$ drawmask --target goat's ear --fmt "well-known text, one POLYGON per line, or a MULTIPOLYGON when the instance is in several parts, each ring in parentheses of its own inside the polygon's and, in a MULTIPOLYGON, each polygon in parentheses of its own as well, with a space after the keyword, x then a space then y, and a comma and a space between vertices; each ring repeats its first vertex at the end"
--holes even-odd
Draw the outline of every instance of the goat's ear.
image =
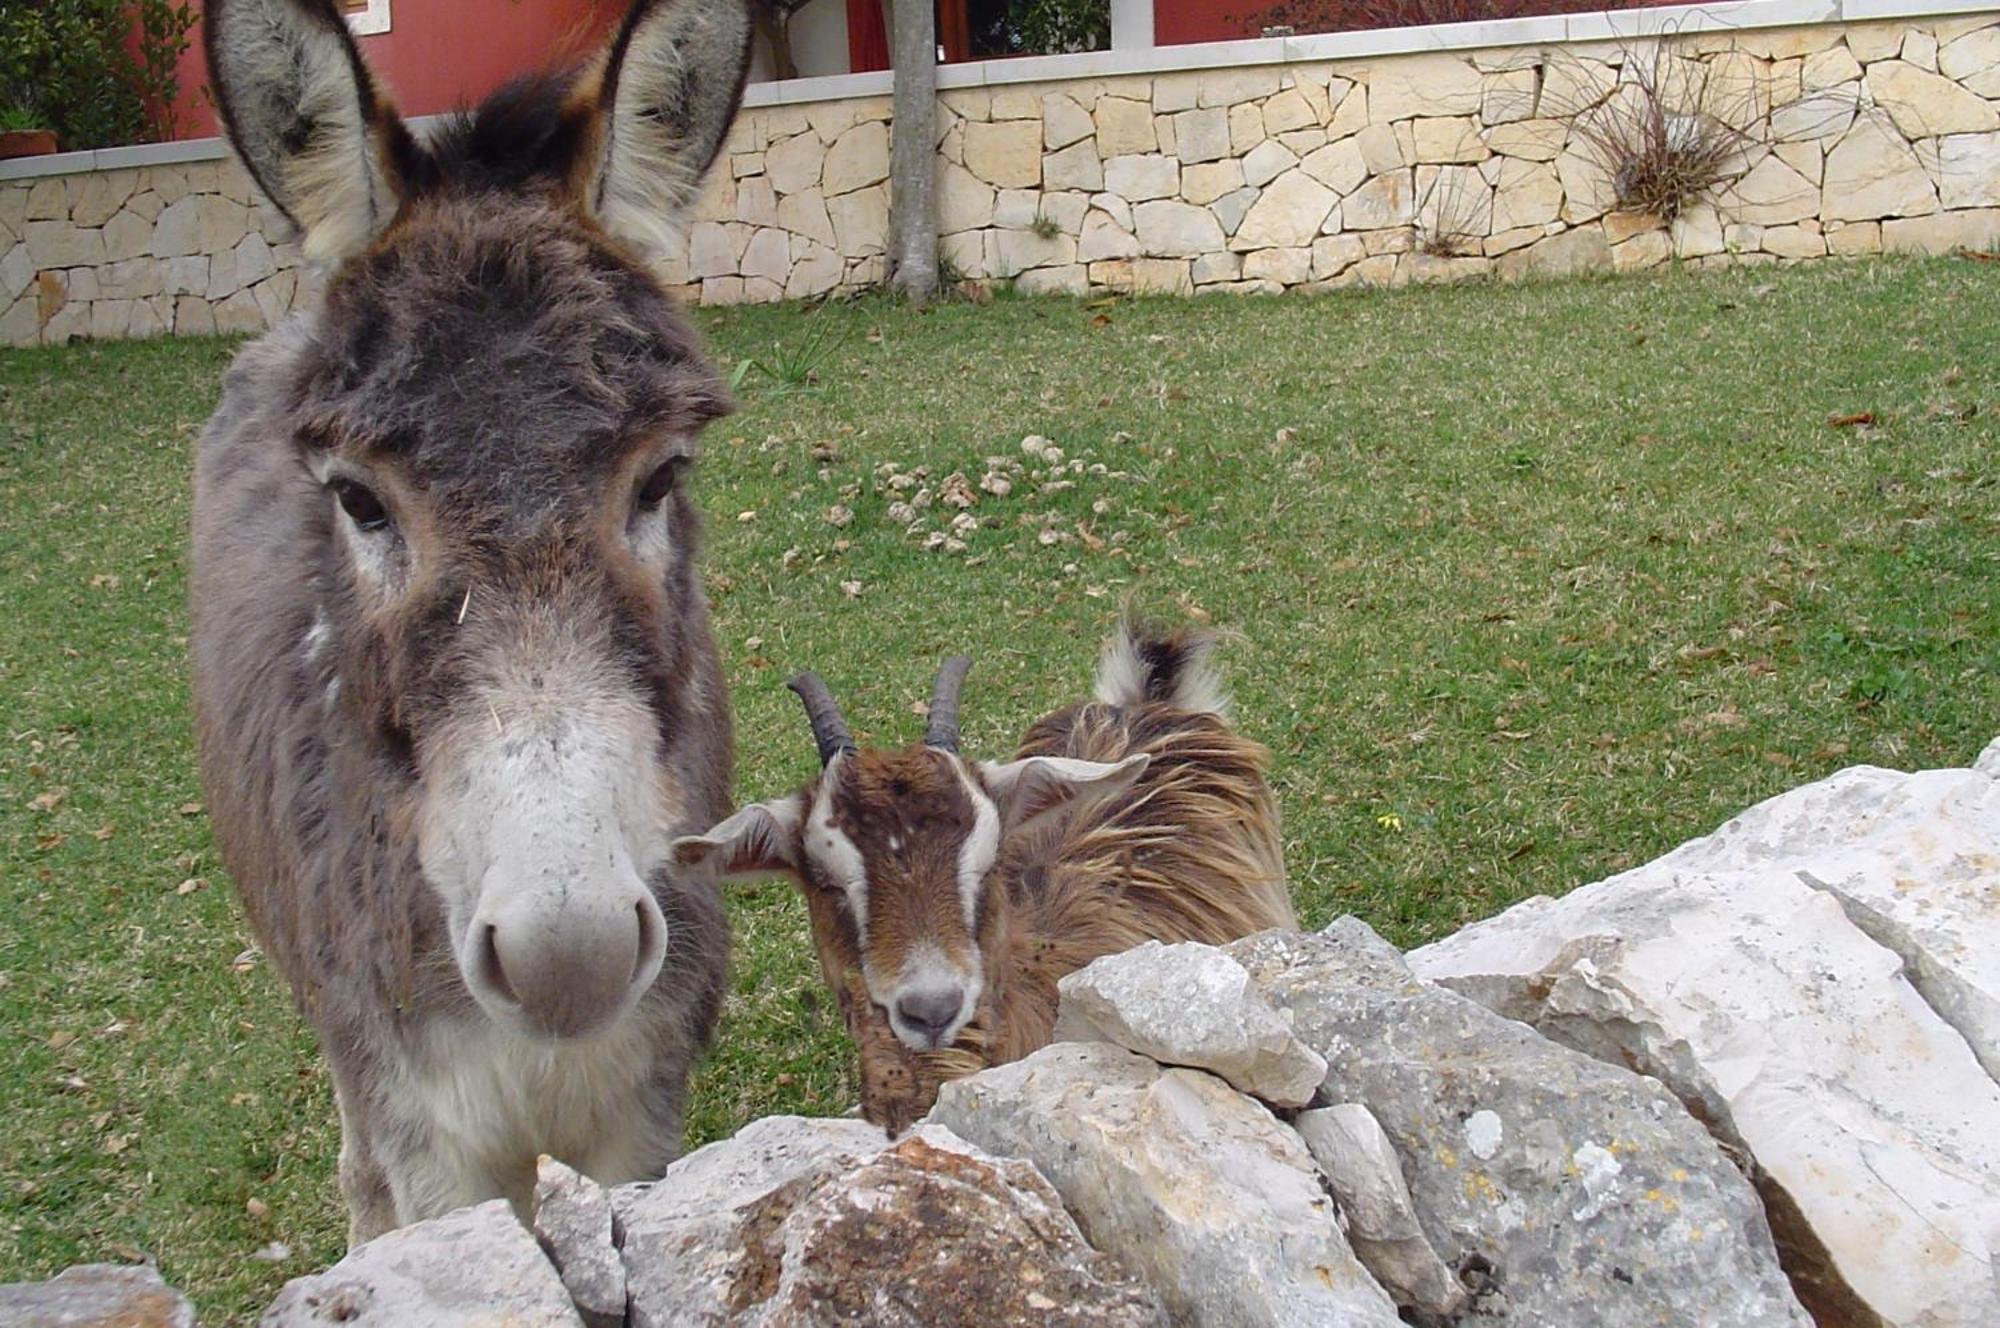
POLYGON ((703 176, 716 157, 735 116, 749 65, 753 25, 745 0, 635 0, 607 54, 599 85, 597 151, 585 200, 602 227, 647 255, 659 252, 669 243, 671 230, 697 198, 703 176))
POLYGON ((334 0, 208 0, 203 34, 213 89, 232 144, 262 191, 303 233, 303 252, 316 266, 330 266, 360 251, 390 222, 400 205, 398 157, 411 151, 409 133, 370 75, 334 0))
POLYGON ((775 801, 748 805, 704 834, 677 838, 669 848, 674 866, 682 870, 710 873, 719 881, 777 874, 799 875, 800 827, 804 813, 803 796, 796 794, 775 801))
POLYGON ((1047 822, 1083 804, 1129 787, 1146 770, 1151 757, 1139 752, 1112 764, 1068 758, 1035 756, 1006 763, 982 763, 981 772, 999 807, 1003 836, 1039 829, 1047 822))

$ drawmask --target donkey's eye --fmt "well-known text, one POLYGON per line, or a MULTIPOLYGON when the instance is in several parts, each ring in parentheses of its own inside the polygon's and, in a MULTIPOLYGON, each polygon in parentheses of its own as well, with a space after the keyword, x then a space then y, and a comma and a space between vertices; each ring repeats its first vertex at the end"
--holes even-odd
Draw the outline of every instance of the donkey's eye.
POLYGON ((343 477, 335 477, 328 485, 342 509, 358 529, 365 532, 381 531, 390 525, 390 516, 384 504, 372 490, 353 480, 343 477))
POLYGON ((637 495, 637 502, 642 509, 649 510, 657 508, 675 488, 688 464, 688 459, 684 457, 673 457, 662 463, 653 470, 641 486, 637 495))

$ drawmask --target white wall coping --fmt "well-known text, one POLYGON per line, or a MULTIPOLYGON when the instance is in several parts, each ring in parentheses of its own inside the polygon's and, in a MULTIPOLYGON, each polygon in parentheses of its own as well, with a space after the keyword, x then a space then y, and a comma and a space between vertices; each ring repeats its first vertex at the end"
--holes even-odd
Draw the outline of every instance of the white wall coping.
MULTIPOLYGON (((1571 43, 2000 11, 1997 0, 1723 0, 1713 3, 1434 25, 969 62, 939 66, 936 86, 945 90, 1144 74, 1340 60, 1465 49, 1571 43)), ((209 138, 0 160, 0 181, 142 166, 220 160, 229 154, 223 138, 209 138)), ((744 92, 745 107, 787 106, 892 92, 890 70, 752 84, 744 92)), ((439 117, 420 117, 410 123, 420 128, 439 117)))

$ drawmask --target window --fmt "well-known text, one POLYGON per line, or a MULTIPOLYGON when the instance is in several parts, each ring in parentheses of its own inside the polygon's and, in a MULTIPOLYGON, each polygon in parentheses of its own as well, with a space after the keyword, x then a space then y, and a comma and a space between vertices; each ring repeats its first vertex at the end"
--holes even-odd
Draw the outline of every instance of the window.
POLYGON ((390 0, 337 0, 352 32, 357 35, 374 35, 388 32, 391 28, 390 0))

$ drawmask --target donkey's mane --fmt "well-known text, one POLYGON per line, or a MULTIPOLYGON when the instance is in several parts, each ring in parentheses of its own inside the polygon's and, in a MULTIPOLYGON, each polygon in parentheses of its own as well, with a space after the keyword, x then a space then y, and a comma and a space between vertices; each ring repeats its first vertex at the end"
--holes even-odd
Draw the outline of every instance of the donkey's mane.
POLYGON ((420 192, 506 192, 541 184, 558 184, 569 171, 585 143, 590 126, 589 101, 576 95, 580 70, 562 69, 519 77, 496 89, 475 108, 451 112, 434 128, 411 175, 420 192))

